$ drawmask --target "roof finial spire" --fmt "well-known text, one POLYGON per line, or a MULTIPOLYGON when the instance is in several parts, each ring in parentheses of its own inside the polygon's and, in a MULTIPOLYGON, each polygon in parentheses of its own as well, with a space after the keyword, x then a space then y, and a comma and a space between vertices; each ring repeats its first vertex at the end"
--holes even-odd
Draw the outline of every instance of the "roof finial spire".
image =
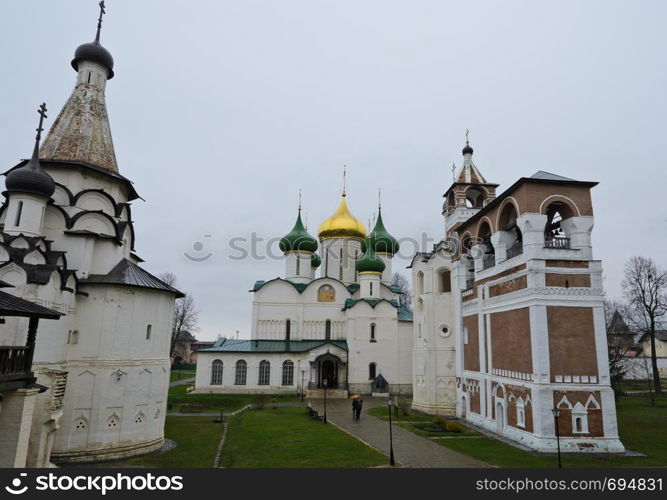
POLYGON ((102 24, 103 19, 103 15, 106 14, 105 5, 105 1, 103 0, 99 2, 100 12, 100 16, 99 14, 97 29, 95 41, 99 43, 100 39, 100 35, 102 24))
POLYGON ((298 210, 300 214, 302 210, 302 191, 300 187, 299 191, 298 204, 298 210))
POLYGON ((42 103, 37 111, 40 116, 38 128, 35 130, 37 131, 33 153, 32 160, 38 160, 38 155, 39 147, 41 139, 41 134, 44 129, 43 127, 44 119, 47 118, 46 112, 48 111, 45 103, 42 103))
POLYGON ((381 210, 381 195, 382 195, 381 191, 381 187, 378 187, 378 210, 381 210))
POLYGON ((344 165, 343 174, 343 187, 342 196, 345 197, 346 197, 346 171, 347 167, 348 166, 344 165))
POLYGON ((473 154, 473 148, 470 146, 469 141, 469 129, 466 129, 466 145, 463 149, 463 152, 462 150, 464 156, 473 154))

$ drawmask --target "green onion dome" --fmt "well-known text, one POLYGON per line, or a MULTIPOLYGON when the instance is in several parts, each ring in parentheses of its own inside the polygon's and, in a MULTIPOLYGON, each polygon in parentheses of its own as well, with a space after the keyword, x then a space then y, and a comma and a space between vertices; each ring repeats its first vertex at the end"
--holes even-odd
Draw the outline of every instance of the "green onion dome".
POLYGON ((370 241, 374 251, 377 253, 390 255, 392 256, 398 253, 400 247, 398 242, 386 229, 383 223, 381 212, 381 208, 378 211, 378 216, 376 224, 373 230, 368 237, 368 238, 362 241, 362 251, 365 251, 365 246, 367 241, 370 241))
POLYGON ((315 253, 313 253, 311 257, 311 267, 314 268, 319 268, 321 264, 321 258, 315 253))
MULTIPOLYGON (((382 273, 385 269, 385 264, 374 252, 372 244, 365 244, 365 252, 362 258, 356 262, 356 270, 360 273, 369 272, 382 273)), ((366 243, 367 239, 364 240, 366 243)))
POLYGON ((298 217, 294 227, 289 233, 280 240, 279 245, 280 250, 285 253, 289 252, 298 251, 309 252, 314 253, 318 247, 318 243, 316 239, 308 233, 303 224, 301 218, 300 210, 298 217))

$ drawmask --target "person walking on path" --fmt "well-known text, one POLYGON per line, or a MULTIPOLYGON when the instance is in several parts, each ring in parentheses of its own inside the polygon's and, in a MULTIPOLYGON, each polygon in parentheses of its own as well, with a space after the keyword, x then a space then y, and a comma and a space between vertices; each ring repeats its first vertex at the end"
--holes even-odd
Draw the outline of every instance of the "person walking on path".
POLYGON ((357 401, 356 415, 356 419, 359 420, 362 411, 363 401, 360 397, 357 401))
POLYGON ((353 398, 352 401, 352 413, 353 419, 356 419, 357 417, 358 399, 359 398, 353 398))

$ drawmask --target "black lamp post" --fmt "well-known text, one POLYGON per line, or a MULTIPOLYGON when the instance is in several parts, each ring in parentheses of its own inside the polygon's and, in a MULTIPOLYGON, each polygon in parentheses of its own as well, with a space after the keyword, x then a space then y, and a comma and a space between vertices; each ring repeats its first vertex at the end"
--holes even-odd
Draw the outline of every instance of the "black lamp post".
POLYGON ((301 381, 301 402, 305 401, 304 400, 304 394, 305 390, 304 385, 305 374, 305 370, 301 370, 301 376, 302 374, 301 381))
POLYGON ((555 427, 555 433, 557 441, 558 461, 558 468, 562 468, 561 455, 560 446, 559 423, 560 409, 557 407, 553 407, 552 412, 554 417, 555 427))
POLYGON ((323 423, 326 424, 327 422, 327 389, 328 381, 327 379, 323 379, 324 395, 324 408, 323 423))
POLYGON ((393 449, 393 445, 392 422, 392 406, 393 402, 390 396, 388 402, 389 426, 390 448, 390 463, 389 461, 390 466, 395 466, 394 454, 393 449))

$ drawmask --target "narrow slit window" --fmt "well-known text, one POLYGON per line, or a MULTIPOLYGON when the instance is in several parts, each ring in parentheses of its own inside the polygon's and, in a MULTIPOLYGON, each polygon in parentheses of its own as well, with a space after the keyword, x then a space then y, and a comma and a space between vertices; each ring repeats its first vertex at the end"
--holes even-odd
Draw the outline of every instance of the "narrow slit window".
POLYGON ((151 339, 152 331, 152 326, 153 325, 149 324, 146 329, 146 340, 150 340, 151 339))
POLYGON ((16 214, 15 222, 15 226, 19 226, 21 220, 23 205, 23 201, 19 201, 16 214))

